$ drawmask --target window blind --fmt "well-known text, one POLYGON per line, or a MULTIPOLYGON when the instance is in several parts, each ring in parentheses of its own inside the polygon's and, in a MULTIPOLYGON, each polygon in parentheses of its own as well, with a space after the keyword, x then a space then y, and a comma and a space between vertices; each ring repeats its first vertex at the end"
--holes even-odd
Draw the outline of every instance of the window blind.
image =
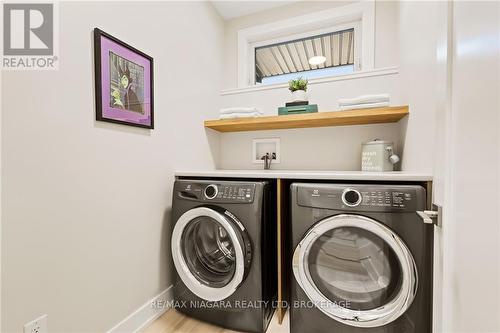
POLYGON ((313 70, 354 64, 354 29, 350 29, 326 34, 259 47, 255 49, 255 63, 256 81, 261 82, 262 78, 285 74, 296 73, 313 70), (322 56, 326 57, 326 61, 318 65, 311 65, 308 60, 315 56, 322 56))

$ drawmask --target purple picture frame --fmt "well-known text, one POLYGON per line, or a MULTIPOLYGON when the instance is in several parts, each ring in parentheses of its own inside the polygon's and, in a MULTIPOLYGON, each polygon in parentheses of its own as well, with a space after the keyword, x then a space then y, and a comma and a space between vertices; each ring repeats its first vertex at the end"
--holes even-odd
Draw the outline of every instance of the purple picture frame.
POLYGON ((96 102, 96 120, 151 129, 154 128, 153 64, 153 58, 95 27, 94 33, 95 92, 96 102))

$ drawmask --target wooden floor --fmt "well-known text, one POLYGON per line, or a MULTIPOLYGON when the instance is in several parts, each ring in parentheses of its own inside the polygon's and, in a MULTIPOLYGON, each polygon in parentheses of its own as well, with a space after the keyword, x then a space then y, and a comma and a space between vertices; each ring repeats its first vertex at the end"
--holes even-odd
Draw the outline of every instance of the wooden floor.
MULTIPOLYGON (((142 333, 238 333, 238 332, 222 328, 206 323, 187 317, 175 310, 171 309, 142 331, 142 333)), ((277 312, 275 312, 274 316, 268 328, 267 333, 289 333, 289 326, 288 311, 285 315, 282 325, 278 325, 277 312)))

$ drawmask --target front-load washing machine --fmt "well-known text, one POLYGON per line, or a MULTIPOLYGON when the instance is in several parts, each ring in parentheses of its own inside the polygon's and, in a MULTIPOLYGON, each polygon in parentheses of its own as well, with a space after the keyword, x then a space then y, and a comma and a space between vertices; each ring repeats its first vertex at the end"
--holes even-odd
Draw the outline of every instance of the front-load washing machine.
POLYGON ((349 333, 428 333, 432 331, 432 282, 433 230, 432 225, 424 224, 415 211, 425 209, 426 195, 424 187, 418 186, 359 184, 314 184, 296 183, 291 185, 292 252, 293 250, 290 315, 291 333, 324 333, 328 332, 349 333))
POLYGON ((176 282, 174 286, 174 304, 177 310, 192 317, 230 329, 253 332, 261 332, 265 331, 273 314, 273 301, 277 293, 276 252, 276 229, 275 216, 276 212, 275 187, 268 182, 258 182, 185 179, 176 181, 174 186, 172 215, 173 227, 171 239, 171 252, 176 271, 176 282))

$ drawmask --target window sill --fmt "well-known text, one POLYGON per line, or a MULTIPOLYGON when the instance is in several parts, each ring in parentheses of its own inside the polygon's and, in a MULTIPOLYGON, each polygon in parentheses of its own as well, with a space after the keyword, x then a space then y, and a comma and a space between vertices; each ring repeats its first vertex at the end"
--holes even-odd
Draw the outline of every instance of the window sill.
MULTIPOLYGON (((309 80, 309 84, 312 85, 338 81, 360 79, 360 78, 382 76, 398 74, 399 72, 399 67, 388 67, 366 71, 360 71, 355 73, 322 78, 318 78, 309 80)), ((288 83, 278 83, 280 84, 275 84, 252 86, 230 89, 223 90, 220 92, 221 96, 260 91, 267 90, 277 89, 288 88, 288 83)))

